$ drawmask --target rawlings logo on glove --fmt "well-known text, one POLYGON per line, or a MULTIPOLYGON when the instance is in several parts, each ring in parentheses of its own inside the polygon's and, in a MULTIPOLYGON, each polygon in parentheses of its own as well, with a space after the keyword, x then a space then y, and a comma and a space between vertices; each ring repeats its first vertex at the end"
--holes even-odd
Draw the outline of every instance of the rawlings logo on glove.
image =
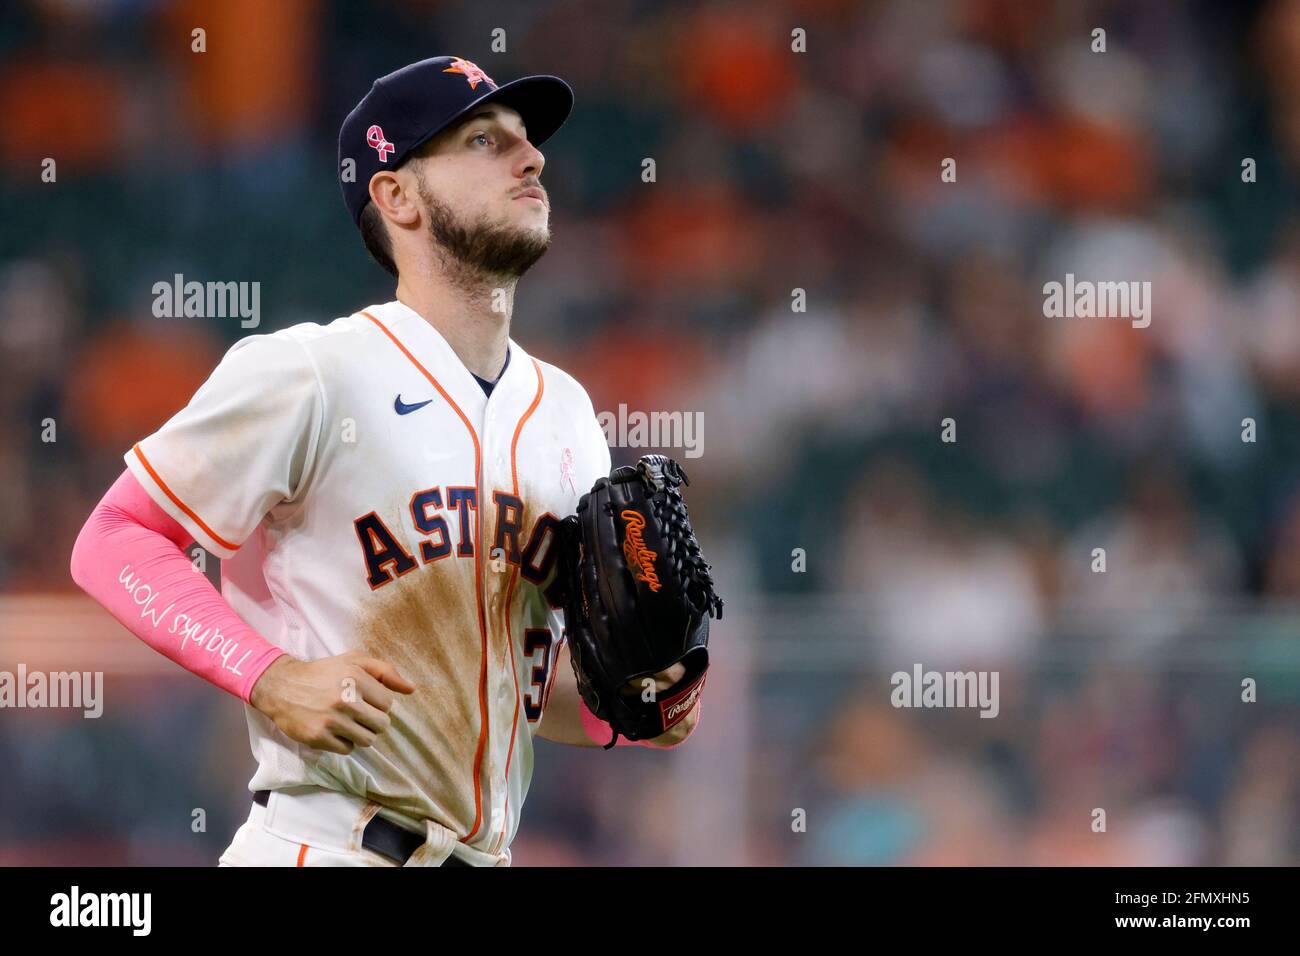
POLYGON ((646 547, 642 533, 645 526, 645 520, 639 512, 631 510, 623 510, 622 515, 625 521, 625 536, 623 548, 625 558, 629 567, 635 569, 634 576, 637 580, 647 583, 652 591, 658 591, 662 586, 654 569, 654 562, 657 556, 654 551, 646 547))
POLYGON ((675 697, 663 701, 661 707, 665 728, 670 728, 686 716, 697 701, 708 675, 701 674, 697 683, 675 697))

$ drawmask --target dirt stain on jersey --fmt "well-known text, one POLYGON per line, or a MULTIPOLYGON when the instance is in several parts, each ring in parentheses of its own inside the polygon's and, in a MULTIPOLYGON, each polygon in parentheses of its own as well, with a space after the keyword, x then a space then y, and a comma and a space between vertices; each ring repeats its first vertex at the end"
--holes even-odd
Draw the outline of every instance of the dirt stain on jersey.
POLYGON ((479 682, 483 648, 478 619, 473 559, 451 556, 411 571, 376 590, 364 606, 356 624, 357 639, 366 652, 393 665, 417 687, 413 694, 398 697, 390 714, 392 726, 375 744, 376 753, 391 762, 404 780, 378 781, 391 792, 374 792, 371 797, 397 810, 420 813, 429 803, 410 787, 427 795, 453 819, 444 821, 463 836, 474 823, 474 762, 480 727, 479 682))

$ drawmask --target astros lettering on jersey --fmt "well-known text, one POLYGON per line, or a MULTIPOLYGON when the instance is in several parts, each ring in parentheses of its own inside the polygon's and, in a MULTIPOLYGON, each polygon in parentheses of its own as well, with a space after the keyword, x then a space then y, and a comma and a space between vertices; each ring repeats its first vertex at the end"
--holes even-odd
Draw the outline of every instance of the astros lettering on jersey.
POLYGON ((533 768, 533 734, 544 712, 563 633, 563 616, 546 594, 554 576, 558 520, 575 510, 579 492, 610 471, 610 454, 588 395, 570 375, 527 354, 511 339, 505 371, 488 397, 439 332, 409 307, 395 300, 322 325, 307 323, 237 342, 184 409, 125 455, 127 466, 158 504, 223 561, 222 594, 246 622, 295 657, 310 661, 359 649, 392 664, 418 688, 393 704, 390 730, 347 756, 315 750, 291 740, 257 709, 245 707, 257 768, 250 790, 313 785, 352 794, 448 830, 457 841, 507 862, 533 768))

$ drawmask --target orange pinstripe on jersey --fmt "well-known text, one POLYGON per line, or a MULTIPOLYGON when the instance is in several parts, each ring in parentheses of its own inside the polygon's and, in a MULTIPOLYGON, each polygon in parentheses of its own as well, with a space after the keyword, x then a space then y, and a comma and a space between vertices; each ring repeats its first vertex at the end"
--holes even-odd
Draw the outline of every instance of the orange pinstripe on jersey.
MULTIPOLYGON (((543 714, 548 704, 552 689, 555 683, 556 674, 559 670, 558 666, 552 666, 546 686, 544 689, 542 699, 542 708, 543 714)), ((563 637, 557 644, 555 652, 555 665, 559 664, 559 655, 565 644, 565 640, 563 637)))
MULTIPOLYGON (((515 586, 519 577, 519 568, 515 567, 511 575, 502 611, 503 627, 511 659, 511 671, 515 685, 515 705, 504 779, 508 782, 518 721, 520 695, 513 641, 510 632, 510 614, 515 586)), ((538 384, 536 394, 531 404, 520 418, 513 436, 511 448, 512 494, 519 499, 519 485, 517 471, 517 447, 523 427, 539 405, 544 392, 544 380, 539 364, 533 359, 538 384)), ((502 818, 502 829, 490 852, 498 852, 508 830, 509 792, 507 787, 505 807, 502 818)))
MULTIPOLYGON (((481 728, 476 750, 473 773, 475 796, 475 822, 469 833, 460 839, 466 843, 476 834, 482 823, 481 770, 489 726, 487 695, 488 636, 483 594, 481 520, 482 502, 475 512, 475 551, 476 597, 481 639, 482 661, 480 672, 479 697, 481 728)), ((383 323, 364 309, 361 314, 379 328, 435 388, 465 425, 473 442, 475 458, 475 486, 481 486, 481 451, 477 433, 466 415, 436 379, 383 323)))

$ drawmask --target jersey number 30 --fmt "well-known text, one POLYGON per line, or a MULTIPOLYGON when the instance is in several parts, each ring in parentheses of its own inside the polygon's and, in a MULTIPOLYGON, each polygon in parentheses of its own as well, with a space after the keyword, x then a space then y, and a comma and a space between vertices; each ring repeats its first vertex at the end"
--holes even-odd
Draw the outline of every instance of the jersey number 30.
POLYGON ((531 723, 540 719, 544 708, 546 695, 549 689, 549 679, 551 667, 551 649, 553 641, 553 634, 549 628, 527 628, 524 634, 524 654, 531 659, 541 650, 541 663, 533 663, 530 683, 524 696, 524 705, 527 718, 531 723))

